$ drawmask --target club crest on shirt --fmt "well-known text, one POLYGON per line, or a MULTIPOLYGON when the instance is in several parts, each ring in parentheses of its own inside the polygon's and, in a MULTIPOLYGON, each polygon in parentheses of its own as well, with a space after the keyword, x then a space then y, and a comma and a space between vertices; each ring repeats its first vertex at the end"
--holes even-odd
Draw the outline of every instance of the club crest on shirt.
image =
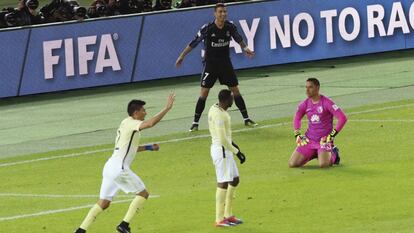
POLYGON ((311 116, 311 122, 314 123, 319 123, 320 121, 320 117, 317 115, 315 114, 311 116))
POLYGON ((317 109, 318 114, 319 113, 322 113, 323 111, 323 107, 321 106, 320 105, 317 109))
POLYGON ((230 32, 228 31, 226 31, 226 36, 229 37, 230 37, 230 32))

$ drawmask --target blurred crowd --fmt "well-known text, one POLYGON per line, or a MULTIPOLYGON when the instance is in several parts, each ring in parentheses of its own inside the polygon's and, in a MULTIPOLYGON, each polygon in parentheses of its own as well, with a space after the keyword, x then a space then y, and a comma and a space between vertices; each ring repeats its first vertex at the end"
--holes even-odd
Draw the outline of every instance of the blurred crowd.
POLYGON ((172 0, 154 0, 155 4, 152 0, 94 0, 89 7, 82 6, 75 0, 54 0, 42 7, 39 6, 39 0, 19 0, 17 7, 11 7, 5 8, 0 11, 0 28, 12 27, 29 25, 33 25, 46 23, 61 22, 73 20, 83 20, 89 18, 94 18, 119 15, 165 10, 169 10, 175 8, 183 8, 215 4, 218 2, 235 2, 235 0, 180 0, 173 5, 172 0))

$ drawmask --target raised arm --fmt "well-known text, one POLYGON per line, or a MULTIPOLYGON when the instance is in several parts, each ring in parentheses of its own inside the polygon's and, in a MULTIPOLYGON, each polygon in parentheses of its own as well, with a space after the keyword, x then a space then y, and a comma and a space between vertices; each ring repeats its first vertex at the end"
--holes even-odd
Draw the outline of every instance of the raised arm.
POLYGON ((194 39, 188 44, 182 52, 177 59, 175 64, 177 68, 181 66, 183 61, 187 54, 191 52, 200 42, 204 40, 207 35, 207 25, 203 25, 203 26, 198 32, 194 39))
POLYGON ((153 117, 150 119, 143 122, 142 123, 139 128, 139 130, 142 130, 153 127, 154 126, 159 122, 160 122, 163 117, 169 112, 173 105, 175 99, 175 95, 176 94, 172 93, 168 96, 166 107, 165 105, 165 108, 153 117))

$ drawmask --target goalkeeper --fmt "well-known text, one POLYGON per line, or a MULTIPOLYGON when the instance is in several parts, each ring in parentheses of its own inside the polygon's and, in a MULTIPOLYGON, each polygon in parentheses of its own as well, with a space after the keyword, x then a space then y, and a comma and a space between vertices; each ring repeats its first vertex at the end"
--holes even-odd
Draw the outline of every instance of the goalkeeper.
POLYGON ((334 139, 347 122, 347 118, 343 111, 331 100, 329 98, 319 94, 320 84, 316 78, 309 78, 306 83, 306 93, 308 98, 299 105, 293 121, 294 132, 294 136, 296 140, 297 146, 289 161, 289 167, 301 167, 311 160, 317 158, 321 168, 326 168, 334 165, 338 165, 340 161, 339 152, 338 148, 334 146, 334 139), (302 134, 301 129, 301 121, 305 114, 308 119, 308 129, 305 134, 302 134), (338 118, 338 122, 335 128, 333 126, 333 118, 338 118))

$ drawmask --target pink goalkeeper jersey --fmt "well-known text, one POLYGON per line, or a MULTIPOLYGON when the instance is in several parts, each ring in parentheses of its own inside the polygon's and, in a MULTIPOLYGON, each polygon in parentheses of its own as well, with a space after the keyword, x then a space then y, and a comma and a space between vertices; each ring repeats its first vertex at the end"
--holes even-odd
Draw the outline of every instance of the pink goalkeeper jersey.
POLYGON ((330 134, 333 128, 333 119, 335 116, 338 120, 336 128, 336 132, 340 132, 347 120, 346 116, 343 112, 332 100, 322 95, 318 103, 312 103, 312 99, 308 98, 298 105, 298 109, 295 115, 293 123, 294 129, 297 130, 301 128, 301 120, 306 113, 308 120, 308 129, 306 132, 306 136, 311 140, 319 142, 321 138, 330 134))

